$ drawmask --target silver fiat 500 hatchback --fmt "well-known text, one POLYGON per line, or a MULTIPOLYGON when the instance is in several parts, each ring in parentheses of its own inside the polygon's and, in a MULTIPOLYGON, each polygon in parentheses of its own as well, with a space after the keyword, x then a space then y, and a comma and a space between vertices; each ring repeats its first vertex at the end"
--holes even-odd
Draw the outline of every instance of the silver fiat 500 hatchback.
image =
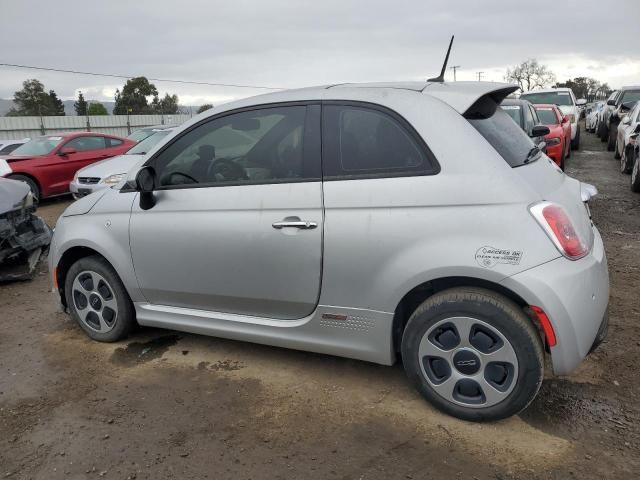
POLYGON ((108 342, 123 339, 139 324, 342 356, 389 365, 401 358, 409 379, 426 399, 443 411, 467 420, 500 419, 521 411, 533 400, 542 382, 545 355, 549 355, 555 374, 569 374, 606 334, 609 289, 607 265, 601 237, 591 221, 587 204, 595 189, 564 174, 498 106, 517 87, 507 84, 475 82, 338 85, 281 92, 247 99, 209 110, 174 130, 141 159, 120 184, 84 197, 67 208, 56 225, 49 261, 55 289, 63 305, 92 339, 108 342))

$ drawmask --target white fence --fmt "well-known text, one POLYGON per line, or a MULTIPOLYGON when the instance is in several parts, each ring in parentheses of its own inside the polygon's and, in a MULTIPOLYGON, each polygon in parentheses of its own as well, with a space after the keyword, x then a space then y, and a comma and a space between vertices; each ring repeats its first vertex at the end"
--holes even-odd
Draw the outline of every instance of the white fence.
POLYGON ((174 115, 114 115, 92 116, 57 116, 35 117, 0 117, 0 139, 15 139, 30 138, 50 134, 57 134, 65 132, 92 131, 122 136, 126 136, 133 131, 139 128, 155 125, 170 125, 179 124, 189 119, 191 115, 179 114, 174 115))

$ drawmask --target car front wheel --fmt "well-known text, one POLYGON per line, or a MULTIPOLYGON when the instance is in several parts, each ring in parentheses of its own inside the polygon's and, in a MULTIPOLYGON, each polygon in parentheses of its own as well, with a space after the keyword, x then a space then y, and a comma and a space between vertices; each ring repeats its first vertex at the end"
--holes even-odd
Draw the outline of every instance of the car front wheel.
POLYGON ((640 193, 640 151, 636 149, 633 153, 633 164, 631 168, 631 189, 633 192, 640 193))
POLYGON ((494 292, 478 288, 454 288, 437 293, 423 302, 410 317, 402 337, 402 359, 406 373, 420 393, 437 408, 451 415, 467 420, 477 421, 502 419, 520 412, 534 399, 542 383, 544 366, 542 344, 538 333, 523 310, 508 298, 494 292))
POLYGON ((619 158, 620 158, 620 169, 622 174, 627 174, 631 172, 633 155, 634 153, 632 145, 627 145, 622 154, 619 158))
POLYGON ((571 148, 574 150, 578 150, 580 146, 580 127, 578 127, 576 133, 575 137, 571 142, 571 148))
POLYGON ((72 315, 79 325, 90 338, 103 342, 114 342, 127 337, 136 325, 134 308, 128 293, 114 269, 106 260, 98 256, 88 256, 80 259, 73 264, 66 275, 65 284, 65 294, 66 302, 72 315))

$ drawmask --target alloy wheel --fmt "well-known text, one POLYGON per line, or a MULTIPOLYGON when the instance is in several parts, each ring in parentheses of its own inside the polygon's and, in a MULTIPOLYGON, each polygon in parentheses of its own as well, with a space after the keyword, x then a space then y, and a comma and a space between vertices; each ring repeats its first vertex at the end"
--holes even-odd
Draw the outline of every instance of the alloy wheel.
POLYGON ((490 407, 503 401, 515 387, 518 374, 518 360, 514 349, 506 337, 492 325, 477 319, 468 317, 451 317, 440 320, 428 329, 421 340, 418 351, 420 368, 433 390, 448 401, 465 407, 478 408, 490 407))
POLYGON ((87 327, 96 332, 105 333, 113 329, 116 323, 118 316, 118 308, 116 299, 113 293, 113 289, 104 277, 95 272, 89 271, 84 271, 75 276, 72 286, 72 295, 75 308, 79 318, 87 327))

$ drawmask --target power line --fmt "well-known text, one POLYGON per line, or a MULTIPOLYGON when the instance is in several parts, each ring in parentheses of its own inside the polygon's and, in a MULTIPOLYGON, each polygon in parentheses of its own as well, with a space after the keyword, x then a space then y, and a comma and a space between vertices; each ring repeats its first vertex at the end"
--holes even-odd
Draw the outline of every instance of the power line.
MULTIPOLYGON (((80 71, 36 66, 4 63, 0 63, 0 66, 46 71, 83 75, 105 77, 129 79, 136 77, 132 75, 125 75, 89 72, 80 71)), ((164 82, 184 84, 215 86, 226 87, 259 89, 278 90, 284 89, 284 87, 278 87, 251 85, 205 82, 170 79, 152 78, 148 77, 148 80, 159 82, 164 82)))

